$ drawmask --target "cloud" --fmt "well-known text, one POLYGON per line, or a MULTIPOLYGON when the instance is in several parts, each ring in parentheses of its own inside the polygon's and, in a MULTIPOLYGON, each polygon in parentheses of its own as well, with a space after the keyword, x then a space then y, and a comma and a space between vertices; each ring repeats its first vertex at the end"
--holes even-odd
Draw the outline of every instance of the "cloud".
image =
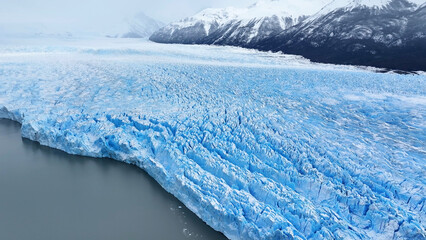
POLYGON ((141 11, 153 17, 165 22, 176 20, 193 14, 207 7, 223 7, 229 5, 235 5, 242 6, 250 4, 253 0, 235 0, 231 1, 221 0, 206 0, 202 1, 196 0, 158 0, 154 1, 150 0, 75 0, 71 1, 67 0, 12 0, 14 1, 3 0, 0 5, 0 23, 25 23, 60 24, 77 25, 89 27, 96 25, 108 24, 141 11))
MULTIPOLYGON (((125 19, 134 15, 139 12, 143 12, 147 15, 166 23, 190 16, 208 7, 225 7, 229 6, 242 7, 248 6, 256 2, 256 0, 160 0, 153 1, 149 0, 47 0, 1 0, 0 6, 0 29, 6 29, 20 31, 27 31, 31 29, 38 31, 87 32, 104 32, 125 19)), ((307 11, 318 9, 330 0, 298 0, 297 4, 303 4, 307 11)), ((294 4, 296 0, 282 0, 290 2, 288 4, 294 4)), ((425 0, 413 0, 420 2, 425 0)))

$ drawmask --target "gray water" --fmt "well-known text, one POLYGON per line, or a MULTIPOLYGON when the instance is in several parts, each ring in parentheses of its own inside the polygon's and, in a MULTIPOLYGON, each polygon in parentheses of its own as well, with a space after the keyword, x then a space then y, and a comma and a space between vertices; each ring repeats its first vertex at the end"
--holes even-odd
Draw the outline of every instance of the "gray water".
POLYGON ((100 239, 105 240, 112 239, 116 240, 153 239, 167 240, 192 239, 226 239, 222 234, 213 230, 188 209, 178 200, 166 191, 148 175, 139 168, 109 159, 97 159, 70 155, 60 151, 42 146, 37 143, 21 138, 19 124, 11 121, 0 119, 0 239, 5 240, 59 240, 95 240, 100 239))

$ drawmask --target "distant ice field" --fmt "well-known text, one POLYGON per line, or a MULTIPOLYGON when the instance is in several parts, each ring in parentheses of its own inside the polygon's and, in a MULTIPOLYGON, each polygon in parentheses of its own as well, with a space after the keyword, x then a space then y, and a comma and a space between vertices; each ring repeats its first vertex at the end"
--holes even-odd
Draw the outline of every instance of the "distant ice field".
POLYGON ((164 187, 211 226, 231 239, 426 239, 426 74, 406 75, 375 73, 372 69, 311 63, 301 57, 229 47, 178 45, 162 45, 142 40, 120 39, 4 39, 0 40, 0 117, 22 122, 22 135, 44 145, 63 150, 69 153, 97 157, 107 157, 137 165, 144 169, 164 187))

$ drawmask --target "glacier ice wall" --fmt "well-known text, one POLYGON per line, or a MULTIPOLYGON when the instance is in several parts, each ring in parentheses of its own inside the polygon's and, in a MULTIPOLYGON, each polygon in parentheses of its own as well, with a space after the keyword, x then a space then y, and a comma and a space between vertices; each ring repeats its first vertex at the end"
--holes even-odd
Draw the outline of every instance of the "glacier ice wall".
POLYGON ((137 42, 71 43, 53 45, 4 45, 0 49, 0 118, 7 118, 22 122, 22 136, 69 153, 98 157, 108 157, 142 167, 163 186, 211 226, 231 239, 425 239, 426 163, 426 76, 383 74, 353 68, 314 64, 295 57, 261 53, 241 49, 200 46, 169 46, 137 42))

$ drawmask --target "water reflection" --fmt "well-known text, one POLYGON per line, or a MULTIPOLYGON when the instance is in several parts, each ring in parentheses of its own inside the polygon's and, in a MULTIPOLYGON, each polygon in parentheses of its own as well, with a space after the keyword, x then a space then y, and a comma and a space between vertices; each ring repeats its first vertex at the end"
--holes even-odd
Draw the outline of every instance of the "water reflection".
POLYGON ((7 120, 0 120, 0 239, 103 239, 226 239, 223 235, 213 230, 192 213, 182 203, 165 191, 149 176, 143 171, 136 167, 108 159, 97 159, 70 155, 60 151, 46 147, 20 137, 20 124, 7 120))

